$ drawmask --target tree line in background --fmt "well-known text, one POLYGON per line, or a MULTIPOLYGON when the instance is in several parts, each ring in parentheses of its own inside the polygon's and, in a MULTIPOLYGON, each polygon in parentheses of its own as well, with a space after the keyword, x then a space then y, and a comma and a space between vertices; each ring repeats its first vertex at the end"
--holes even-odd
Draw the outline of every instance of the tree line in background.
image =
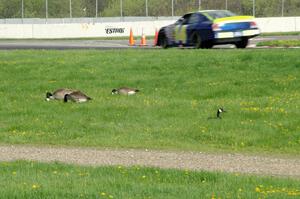
POLYGON ((130 16, 180 16, 185 13, 201 9, 227 9, 239 14, 248 15, 253 15, 253 11, 256 17, 287 16, 300 16, 300 0, 255 0, 255 6, 253 10, 253 0, 172 0, 92 0, 0 0, 0 18, 47 18, 45 17, 54 18, 81 17, 107 17, 130 16))

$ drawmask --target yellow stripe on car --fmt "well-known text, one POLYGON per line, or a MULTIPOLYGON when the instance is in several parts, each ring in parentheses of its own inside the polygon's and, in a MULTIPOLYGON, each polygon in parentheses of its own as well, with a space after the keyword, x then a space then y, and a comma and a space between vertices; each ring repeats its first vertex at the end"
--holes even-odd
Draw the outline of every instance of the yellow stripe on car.
POLYGON ((252 20, 255 18, 251 16, 233 16, 231 17, 227 17, 215 19, 213 22, 216 23, 224 22, 229 21, 241 21, 248 20, 252 20))

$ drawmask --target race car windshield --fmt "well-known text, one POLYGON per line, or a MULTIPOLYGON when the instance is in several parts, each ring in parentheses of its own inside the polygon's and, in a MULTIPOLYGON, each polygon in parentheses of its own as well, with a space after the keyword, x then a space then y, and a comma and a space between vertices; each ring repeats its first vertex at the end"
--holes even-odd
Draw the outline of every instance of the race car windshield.
POLYGON ((215 19, 221 18, 228 17, 236 16, 237 15, 229 11, 225 10, 223 11, 209 11, 204 13, 208 15, 214 20, 215 19))

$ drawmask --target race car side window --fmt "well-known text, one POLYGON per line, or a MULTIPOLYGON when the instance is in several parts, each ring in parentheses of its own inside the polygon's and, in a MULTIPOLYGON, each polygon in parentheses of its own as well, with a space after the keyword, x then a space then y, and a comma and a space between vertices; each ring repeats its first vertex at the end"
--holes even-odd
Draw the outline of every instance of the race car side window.
POLYGON ((194 13, 190 18, 188 23, 191 24, 199 23, 203 22, 208 21, 207 17, 203 16, 203 15, 198 13, 194 13))
POLYGON ((191 14, 187 14, 177 20, 175 23, 175 25, 184 25, 188 24, 189 20, 191 16, 191 14))
POLYGON ((188 23, 191 24, 198 23, 199 19, 199 14, 198 13, 194 13, 190 18, 188 23))
POLYGON ((209 19, 205 16, 201 14, 199 16, 199 21, 202 22, 209 21, 209 19))
POLYGON ((182 18, 178 19, 175 23, 175 25, 177 25, 182 24, 182 23, 184 20, 184 18, 182 18))

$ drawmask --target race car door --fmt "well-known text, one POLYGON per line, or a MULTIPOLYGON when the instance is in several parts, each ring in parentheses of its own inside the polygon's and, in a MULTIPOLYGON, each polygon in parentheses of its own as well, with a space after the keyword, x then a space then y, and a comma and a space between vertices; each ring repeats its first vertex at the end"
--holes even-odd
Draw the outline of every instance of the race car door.
POLYGON ((184 15, 183 17, 176 22, 174 32, 175 43, 178 45, 185 45, 187 42, 187 29, 189 18, 191 17, 191 13, 184 15))

